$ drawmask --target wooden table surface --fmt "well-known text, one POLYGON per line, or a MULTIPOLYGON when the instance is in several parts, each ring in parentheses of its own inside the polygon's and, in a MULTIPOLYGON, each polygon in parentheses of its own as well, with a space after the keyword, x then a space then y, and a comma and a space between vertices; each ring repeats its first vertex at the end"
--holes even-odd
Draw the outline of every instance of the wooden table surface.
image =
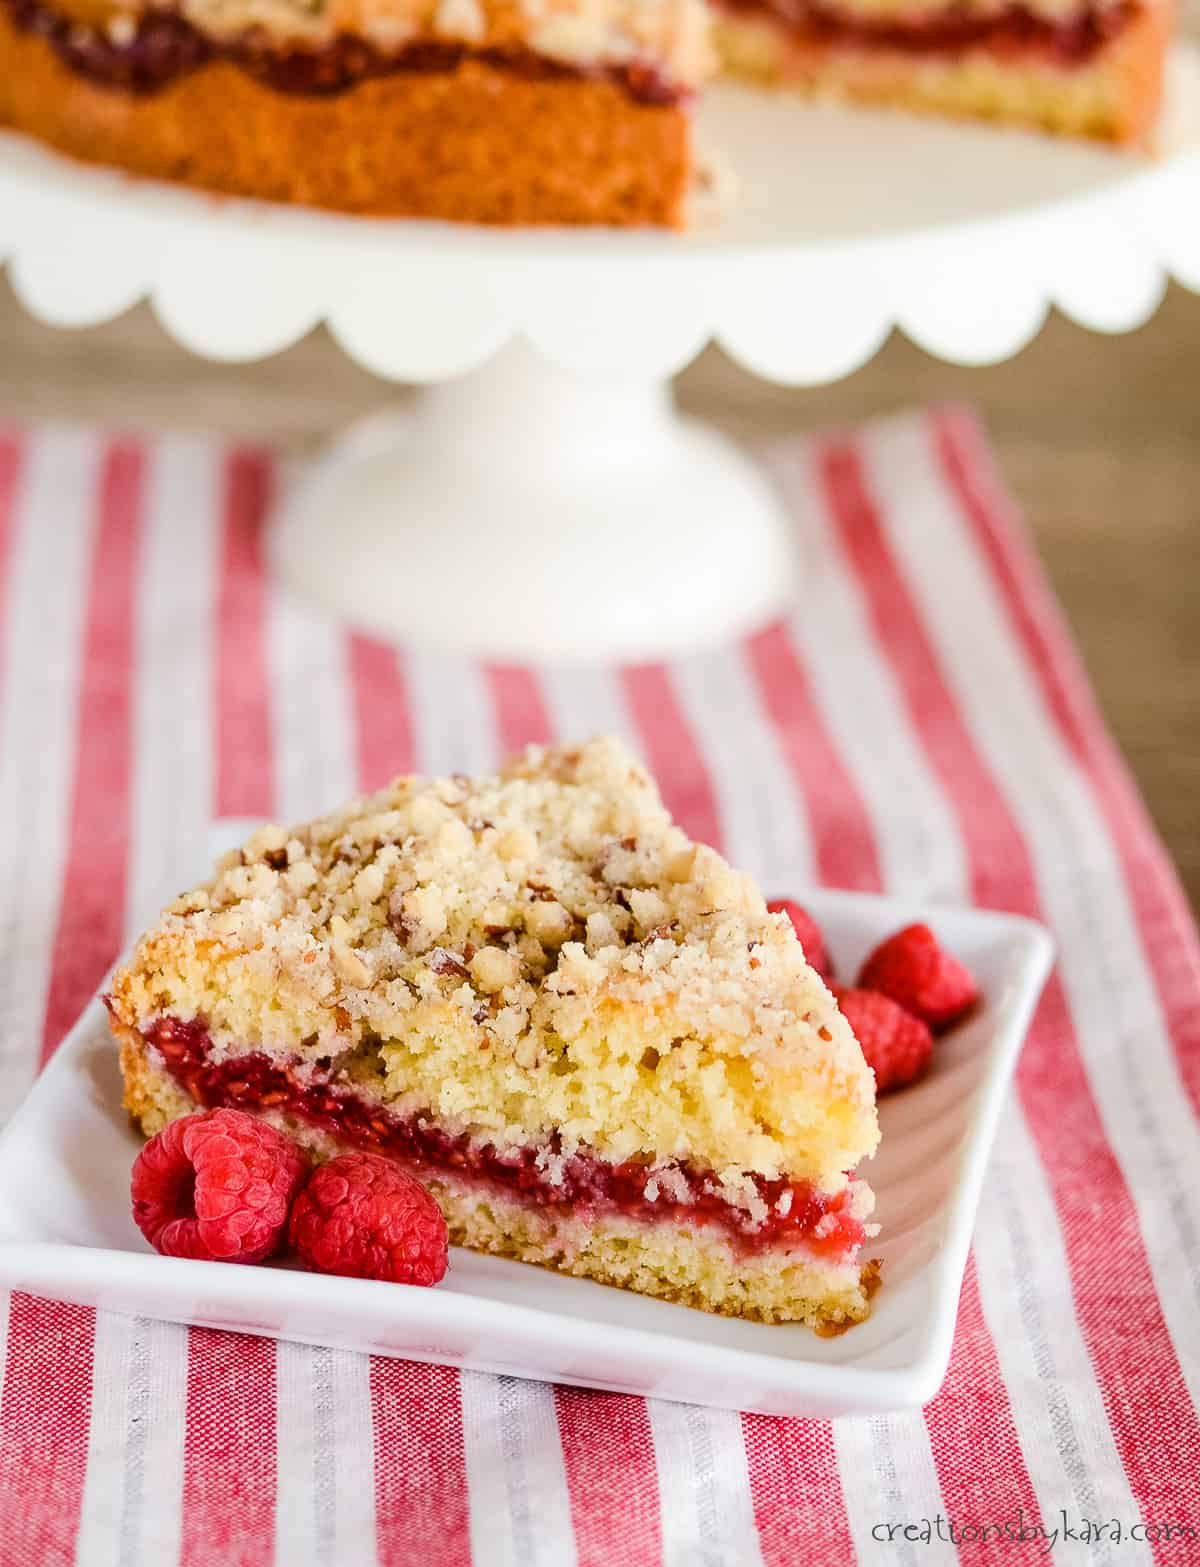
MULTIPOLYGON (((1195 908, 1200 902, 1200 299, 1173 288, 1156 318, 1140 331, 1117 339, 1094 336, 1057 317, 1020 357, 997 368, 967 371, 933 361, 897 337, 869 367, 831 388, 787 391, 762 384, 712 351, 687 371, 679 383, 682 404, 740 434, 782 433, 864 418, 925 401, 970 400, 985 418, 1009 482, 1030 515, 1038 544, 1071 619, 1107 715, 1182 874, 1195 908)), ((27 319, 0 282, 0 415, 72 417, 236 432, 304 450, 395 394, 349 362, 321 332, 273 360, 250 367, 221 367, 198 361, 173 344, 143 309, 102 328, 75 333, 54 332, 27 319)))

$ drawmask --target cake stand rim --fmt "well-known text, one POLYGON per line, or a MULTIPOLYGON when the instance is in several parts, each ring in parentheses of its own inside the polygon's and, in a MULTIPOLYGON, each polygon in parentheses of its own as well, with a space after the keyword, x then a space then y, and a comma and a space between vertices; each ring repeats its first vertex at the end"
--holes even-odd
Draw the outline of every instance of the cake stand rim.
MULTIPOLYGON (((775 382, 819 385, 865 364, 896 325, 938 358, 987 364, 1017 353, 1038 330, 1051 304, 1100 331, 1129 331, 1156 309, 1168 273, 1200 289, 1200 240, 1179 189, 1200 190, 1200 51, 1183 43, 1173 51, 1172 76, 1188 136, 1155 163, 1012 131, 797 104, 781 94, 756 94, 754 115, 854 128, 860 177, 882 120, 903 147, 981 148, 985 174, 1010 158, 1051 172, 1031 201, 947 216, 931 188, 925 220, 903 228, 905 190, 893 199, 890 230, 799 238, 793 225, 805 171, 788 186, 792 203, 774 239, 761 230, 771 191, 749 191, 748 215, 706 232, 503 230, 399 220, 364 219, 212 195, 75 163, 14 132, 0 132, 0 259, 7 259, 17 296, 35 317, 57 326, 99 324, 149 296, 166 328, 194 353, 235 362, 268 357, 325 321, 350 357, 387 379, 430 382, 473 371, 518 336, 566 368, 671 376, 714 338, 750 371, 775 382), (1058 170, 1081 170, 1079 183, 1057 189, 1058 170)), ((719 105, 747 89, 717 88, 712 100, 719 105)))

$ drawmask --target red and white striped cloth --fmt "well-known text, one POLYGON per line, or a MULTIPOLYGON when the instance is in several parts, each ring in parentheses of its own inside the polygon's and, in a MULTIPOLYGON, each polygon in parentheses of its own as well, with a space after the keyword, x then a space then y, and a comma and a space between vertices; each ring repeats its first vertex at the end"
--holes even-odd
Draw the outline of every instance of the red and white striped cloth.
POLYGON ((839 1567, 846 1563, 1014 1560, 1011 1546, 946 1537, 1022 1518, 1026 1527, 1121 1526, 1123 1543, 1060 1544, 1058 1560, 1198 1561, 1200 1544, 1130 1541, 1132 1526, 1200 1525, 1200 1158, 1200 966, 1196 935, 1175 878, 1097 711, 1055 602, 969 415, 909 416, 859 433, 763 454, 804 538, 803 599, 794 616, 733 647, 666 665, 630 668, 503 668, 405 651, 338 630, 271 592, 262 574, 261 527, 278 474, 268 456, 187 438, 116 438, 62 426, 0 432, 0 1110, 11 1111, 122 945, 161 895, 192 877, 216 815, 302 817, 404 769, 476 771, 527 741, 616 730, 642 750, 680 821, 785 895, 817 882, 1023 911, 1049 921, 1062 952, 1025 1053, 988 1177, 947 1385, 923 1413, 824 1424, 713 1412, 121 1318, 17 1295, 0 1305, 0 1567, 231 1567, 479 1564, 483 1567, 839 1567), (929 1521, 932 1542, 886 1541, 886 1525, 929 1521))

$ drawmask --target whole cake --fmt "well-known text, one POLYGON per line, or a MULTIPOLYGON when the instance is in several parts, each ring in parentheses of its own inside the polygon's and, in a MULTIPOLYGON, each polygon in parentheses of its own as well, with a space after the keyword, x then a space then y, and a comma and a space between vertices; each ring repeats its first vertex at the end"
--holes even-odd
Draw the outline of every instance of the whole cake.
POLYGON ((387 790, 300 828, 265 827, 220 865, 214 880, 177 900, 114 977, 109 1007, 120 1046, 127 1106, 147 1136, 200 1107, 237 1106, 288 1130, 320 1158, 352 1147, 387 1154, 417 1176, 440 1204, 456 1243, 722 1313, 835 1331, 866 1316, 876 1268, 862 1257, 874 1198, 853 1170, 878 1144, 873 1077, 829 990, 807 962, 787 915, 770 914, 754 884, 672 824, 649 777, 616 742, 601 740, 574 749, 531 750, 494 777, 398 780, 387 790))
POLYGON ((0 0, 0 120, 81 158, 219 191, 370 214, 447 218, 498 224, 686 224, 691 193, 703 180, 692 144, 690 105, 716 63, 737 75, 875 102, 981 116, 1128 143, 1146 142, 1158 113, 1170 16, 1168 0, 712 0, 526 0, 0 0))

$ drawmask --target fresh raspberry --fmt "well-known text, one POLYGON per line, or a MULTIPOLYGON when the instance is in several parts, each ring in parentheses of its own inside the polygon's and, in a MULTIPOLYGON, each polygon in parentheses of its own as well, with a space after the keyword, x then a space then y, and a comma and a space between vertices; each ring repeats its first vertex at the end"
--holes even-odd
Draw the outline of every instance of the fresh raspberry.
POLYGON ((131 1182, 133 1217, 144 1235, 161 1254, 194 1259, 258 1264, 276 1252, 283 1240, 290 1205, 307 1172, 309 1160, 299 1146, 267 1124, 241 1111, 221 1108, 191 1115, 170 1123, 144 1146, 134 1163, 131 1182))
POLYGON ((936 1032, 944 1030, 965 1014, 978 998, 978 989, 975 979, 963 964, 943 949, 927 924, 913 924, 901 930, 878 946, 863 965, 858 981, 860 987, 879 991, 890 997, 936 1032))
POLYGON ((789 917, 808 963, 828 981, 832 979, 834 971, 827 950, 822 931, 808 911, 796 902, 788 899, 779 899, 768 902, 768 910, 773 913, 786 913, 789 917))
POLYGON ((835 992, 842 1012, 859 1042, 868 1065, 875 1071, 877 1095, 882 1095, 913 1082, 927 1071, 933 1052, 933 1038, 928 1026, 886 995, 869 989, 853 988, 835 992))
POLYGON ((320 1272, 430 1286, 443 1278, 447 1264, 447 1228, 438 1205, 422 1185, 385 1156, 350 1151, 317 1168, 293 1206, 289 1230, 290 1244, 308 1266, 320 1272))

